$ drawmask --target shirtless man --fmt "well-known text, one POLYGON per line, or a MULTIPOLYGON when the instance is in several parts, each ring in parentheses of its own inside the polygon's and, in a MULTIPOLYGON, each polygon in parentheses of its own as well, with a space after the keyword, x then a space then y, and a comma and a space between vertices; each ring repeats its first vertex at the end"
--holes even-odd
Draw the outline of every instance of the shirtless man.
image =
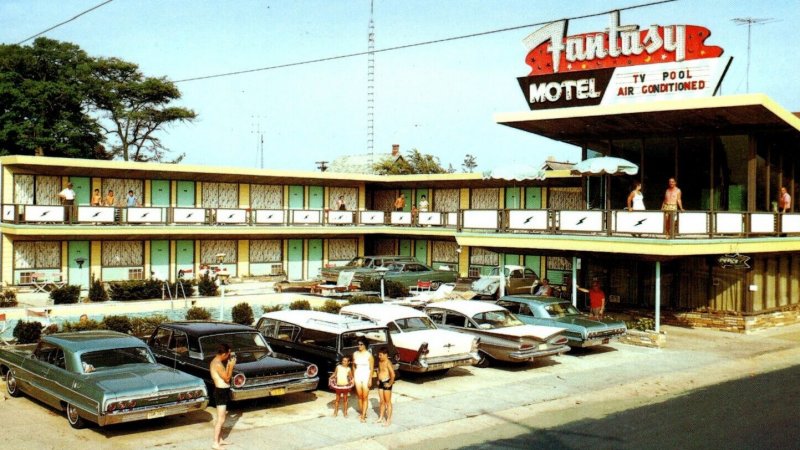
POLYGON ((227 404, 230 399, 230 382, 236 362, 236 356, 231 354, 230 345, 223 343, 218 346, 216 355, 210 363, 210 367, 211 377, 215 387, 213 395, 217 410, 217 419, 214 429, 214 441, 212 445, 212 449, 218 450, 229 443, 222 439, 222 428, 226 419, 227 413, 227 404))
POLYGON ((668 187, 665 192, 661 209, 665 212, 665 232, 670 235, 672 232, 673 219, 677 211, 684 211, 682 203, 681 191, 677 186, 676 178, 669 178, 668 183, 668 187))
POLYGON ((382 347, 378 353, 378 372, 379 408, 379 414, 378 423, 383 422, 385 427, 391 425, 392 411, 392 403, 391 401, 392 389, 395 379, 395 373, 391 362, 388 357, 388 351, 386 347, 382 347))

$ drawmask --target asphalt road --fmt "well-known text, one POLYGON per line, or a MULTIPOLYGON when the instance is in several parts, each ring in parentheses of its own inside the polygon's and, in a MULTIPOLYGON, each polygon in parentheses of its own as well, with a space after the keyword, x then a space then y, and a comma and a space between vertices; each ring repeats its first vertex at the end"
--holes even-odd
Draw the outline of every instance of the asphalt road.
MULTIPOLYGON (((393 426, 358 423, 353 396, 349 418, 330 418, 333 394, 323 391, 234 404, 228 422, 230 449, 420 448, 797 448, 800 441, 796 417, 800 396, 800 325, 753 335, 739 335, 714 331, 668 328, 668 347, 658 350, 616 344, 519 366, 503 365, 486 369, 454 368, 448 374, 405 377, 394 388, 395 414, 393 426)), ((118 450, 138 448, 205 449, 211 445, 212 410, 159 420, 72 431, 61 413, 28 398, 0 399, 0 422, 3 426, 3 449, 111 448, 118 450)), ((377 412, 377 399, 372 395, 372 408, 377 412)))

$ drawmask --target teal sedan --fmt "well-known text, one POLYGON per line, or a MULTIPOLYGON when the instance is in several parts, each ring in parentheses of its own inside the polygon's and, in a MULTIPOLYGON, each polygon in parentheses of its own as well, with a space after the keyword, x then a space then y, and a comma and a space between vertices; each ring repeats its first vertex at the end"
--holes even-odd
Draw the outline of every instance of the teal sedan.
POLYGON ((205 409, 208 402, 208 395, 203 380, 157 363, 152 353, 142 340, 125 334, 109 331, 89 331, 83 332, 56 334, 43 337, 38 344, 0 347, 0 371, 6 380, 6 390, 11 397, 19 397, 24 393, 54 408, 65 411, 68 422, 74 428, 83 428, 89 420, 101 426, 131 421, 151 419, 205 409))
MULTIPOLYGON (((391 281, 400 283, 407 287, 416 287, 418 282, 431 282, 431 290, 436 290, 442 283, 454 283, 457 279, 458 273, 454 271, 439 270, 435 270, 426 265, 416 262, 404 262, 395 262, 387 266, 384 276, 385 281, 391 281)), ((380 280, 380 275, 376 274, 371 277, 380 280)))
POLYGON ((587 347, 608 344, 612 340, 620 338, 627 333, 627 328, 624 322, 611 319, 596 319, 580 312, 567 300, 551 297, 524 295, 504 296, 495 303, 511 311, 523 322, 529 324, 561 327, 566 329, 565 335, 569 341, 570 347, 587 347))

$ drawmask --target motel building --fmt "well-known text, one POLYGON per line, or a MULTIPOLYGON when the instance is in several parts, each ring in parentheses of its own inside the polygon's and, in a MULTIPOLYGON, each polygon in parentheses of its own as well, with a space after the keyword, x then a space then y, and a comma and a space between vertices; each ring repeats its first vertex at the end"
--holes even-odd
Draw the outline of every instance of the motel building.
POLYGON ((496 114, 497 124, 581 147, 584 159, 613 155, 639 165, 636 175, 584 175, 553 169, 536 179, 512 180, 485 178, 480 174, 446 174, 401 176, 269 170, 17 156, 0 157, 2 211, 0 280, 9 285, 28 285, 42 279, 61 280, 87 288, 92 277, 106 281, 153 278, 195 277, 201 264, 221 265, 234 277, 284 276, 290 280, 313 279, 325 265, 341 265, 360 255, 410 255, 429 265, 458 271, 461 277, 476 277, 501 264, 524 265, 571 292, 577 305, 585 309, 587 299, 574 288, 599 280, 608 297, 608 310, 633 310, 654 316, 656 323, 681 323, 743 332, 800 320, 800 214, 795 206, 785 213, 776 211, 779 188, 785 186, 794 201, 800 193, 800 159, 793 150, 800 141, 800 118, 761 94, 717 96, 720 82, 730 63, 721 48, 706 44, 709 30, 691 25, 620 27, 618 14, 611 14, 611 26, 602 32, 570 36, 565 21, 548 24, 525 38, 530 73, 517 79, 531 110, 496 114), (665 213, 660 209, 668 179, 675 177, 682 192, 683 211, 665 213), (633 182, 642 182, 646 211, 629 211, 624 208, 633 182), (116 206, 90 206, 93 190, 116 193, 116 206), (61 207, 57 194, 70 182, 78 194, 75 207, 61 207), (409 208, 425 194, 431 209, 413 218, 409 208), (408 200, 404 212, 393 211, 394 199, 403 192, 408 200), (133 191, 142 206, 124 207, 126 192, 133 191), (341 195, 348 210, 331 210, 341 195))

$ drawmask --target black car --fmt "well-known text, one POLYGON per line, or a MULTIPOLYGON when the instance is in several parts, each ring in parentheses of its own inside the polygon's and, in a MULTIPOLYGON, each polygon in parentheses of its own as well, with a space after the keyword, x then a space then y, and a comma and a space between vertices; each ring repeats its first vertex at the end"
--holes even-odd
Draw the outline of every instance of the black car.
POLYGON ((213 386, 210 374, 210 362, 215 357, 217 348, 220 343, 227 343, 238 358, 231 381, 231 400, 240 400, 280 395, 316 389, 319 380, 317 366, 301 360, 275 353, 258 331, 250 326, 221 322, 187 321, 160 324, 147 341, 158 362, 196 376, 202 378, 209 387, 213 386))
POLYGON ((331 374, 343 354, 350 356, 357 350, 357 343, 360 338, 366 339, 368 348, 372 351, 377 366, 377 351, 385 346, 396 371, 399 367, 399 356, 393 344, 387 327, 371 322, 318 311, 285 310, 266 313, 259 319, 256 327, 273 347, 279 351, 317 364, 323 374, 331 374))

